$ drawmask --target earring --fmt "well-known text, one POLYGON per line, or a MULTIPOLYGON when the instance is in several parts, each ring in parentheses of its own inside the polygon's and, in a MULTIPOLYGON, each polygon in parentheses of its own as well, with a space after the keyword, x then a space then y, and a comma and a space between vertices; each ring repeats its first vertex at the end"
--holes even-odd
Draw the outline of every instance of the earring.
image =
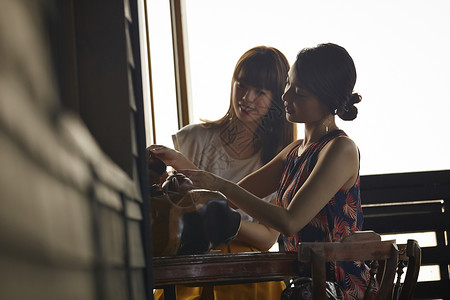
POLYGON ((323 124, 325 127, 326 134, 328 134, 329 130, 329 126, 331 122, 328 118, 327 119, 323 124), (326 121, 328 121, 327 125, 326 123, 325 125, 326 121))

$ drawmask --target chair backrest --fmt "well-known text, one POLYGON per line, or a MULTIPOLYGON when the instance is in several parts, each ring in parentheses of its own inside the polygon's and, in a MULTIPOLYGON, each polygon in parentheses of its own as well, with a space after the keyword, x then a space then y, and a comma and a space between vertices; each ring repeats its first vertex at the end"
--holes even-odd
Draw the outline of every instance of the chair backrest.
POLYGON ((396 269, 398 260, 398 249, 394 241, 381 241, 381 237, 373 231, 361 231, 350 234, 340 242, 324 242, 300 243, 298 249, 298 258, 300 262, 307 262, 311 263, 312 276, 313 282, 313 300, 326 300, 325 288, 326 282, 326 271, 325 266, 327 261, 383 261, 383 270, 377 275, 378 264, 371 264, 371 276, 368 289, 366 291, 364 299, 373 299, 375 296, 373 288, 375 280, 380 281, 380 287, 375 299, 390 299, 392 294, 396 269))
POLYGON ((412 299, 417 283, 418 276, 421 263, 421 249, 417 241, 412 239, 408 239, 407 244, 398 244, 399 253, 399 257, 397 271, 397 278, 396 282, 394 286, 393 296, 392 300, 403 300, 412 299), (405 279, 402 284, 400 280, 401 276, 404 272, 404 267, 407 267, 406 272, 405 279))
MULTIPOLYGON (((412 299, 417 283, 421 262, 421 249, 417 241, 412 239, 408 239, 407 244, 397 244, 398 250, 398 262, 396 272, 397 273, 395 283, 393 287, 392 300, 403 300, 412 299), (406 268, 406 274, 403 283, 401 281, 402 276, 405 272, 405 266, 406 268)), ((384 260, 379 263, 381 267, 379 273, 378 271, 379 278, 383 276, 384 268, 384 260)))

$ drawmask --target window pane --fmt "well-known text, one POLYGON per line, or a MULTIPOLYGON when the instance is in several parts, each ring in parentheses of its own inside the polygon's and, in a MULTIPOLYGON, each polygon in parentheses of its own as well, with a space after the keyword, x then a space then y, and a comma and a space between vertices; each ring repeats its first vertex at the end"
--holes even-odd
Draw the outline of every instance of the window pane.
MULTIPOLYGON (((228 107, 232 72, 239 57, 249 48, 260 45, 273 46, 284 52, 292 65, 298 51, 302 48, 324 42, 333 42, 344 46, 354 58, 358 74, 356 89, 364 98, 358 106, 359 112, 358 118, 351 122, 337 122, 357 143, 361 151, 361 175, 450 169, 450 142, 447 136, 450 87, 450 18, 446 17, 448 10, 448 0, 424 1, 399 0, 393 1, 361 1, 357 0, 339 1, 334 0, 316 1, 281 0, 242 1, 238 0, 220 1, 197 0, 186 2, 186 6, 193 103, 193 121, 198 122, 199 118, 216 119, 224 115, 228 107)), ((299 134, 303 135, 303 127, 299 126, 299 134)))
POLYGON ((383 241, 384 240, 396 240, 396 243, 401 244, 406 244, 408 239, 413 239, 417 241, 420 247, 432 247, 437 246, 436 232, 416 232, 414 233, 391 234, 387 234, 381 235, 383 241))
POLYGON ((146 144, 153 144, 154 140, 153 131, 153 126, 151 116, 152 111, 150 103, 151 103, 150 87, 149 82, 150 82, 149 65, 148 56, 149 52, 147 40, 147 31, 145 27, 147 23, 145 6, 144 2, 138 1, 139 34, 140 46, 141 72, 142 76, 143 94, 144 118, 145 122, 146 136, 146 144))
POLYGON ((171 134, 175 133, 178 129, 176 98, 172 40, 170 10, 170 1, 149 0, 148 2, 148 19, 150 52, 151 72, 153 88, 153 100, 155 116, 155 127, 156 135, 155 139, 156 143, 166 145, 172 147, 171 134))
POLYGON ((441 279, 440 273, 438 265, 429 265, 425 266, 421 266, 419 272, 418 278, 418 282, 431 281, 440 281, 441 279))

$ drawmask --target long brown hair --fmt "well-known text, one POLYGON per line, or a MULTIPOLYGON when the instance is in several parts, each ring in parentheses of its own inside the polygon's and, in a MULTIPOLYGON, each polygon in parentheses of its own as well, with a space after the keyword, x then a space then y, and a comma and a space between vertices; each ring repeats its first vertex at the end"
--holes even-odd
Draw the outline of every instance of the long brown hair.
MULTIPOLYGON (((283 102, 281 98, 284 91, 285 84, 289 68, 289 63, 285 56, 276 48, 264 46, 259 46, 246 51, 239 59, 235 67, 231 83, 231 90, 235 81, 242 80, 247 84, 262 89, 270 90, 273 96, 269 110, 263 117, 260 125, 255 133, 256 148, 261 150, 261 159, 263 163, 267 163, 282 149, 294 140, 295 129, 293 124, 286 120, 285 115, 283 102)), ((218 127, 223 128, 228 126, 231 122, 237 118, 232 101, 232 93, 230 93, 230 105, 226 114, 221 118, 215 121, 202 120, 204 127, 214 128, 218 127)))

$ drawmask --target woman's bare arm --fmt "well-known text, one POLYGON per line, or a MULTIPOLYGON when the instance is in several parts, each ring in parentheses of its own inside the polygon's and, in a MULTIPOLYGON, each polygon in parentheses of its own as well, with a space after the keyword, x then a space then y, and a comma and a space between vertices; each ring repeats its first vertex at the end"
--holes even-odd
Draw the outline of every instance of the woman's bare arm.
POLYGON ((244 242, 253 246, 257 248, 262 251, 268 251, 274 244, 276 242, 279 235, 279 232, 263 224, 255 223, 254 222, 242 221, 236 240, 244 242))
POLYGON ((180 152, 165 146, 159 145, 150 145, 149 148, 152 154, 153 154, 167 165, 172 167, 176 170, 185 169, 198 169, 198 167, 180 152))
POLYGON ((276 191, 279 185, 284 168, 285 163, 287 155, 292 149, 294 147, 299 144, 303 140, 299 140, 293 142, 285 148, 269 162, 263 166, 259 169, 243 178, 238 184, 240 186, 251 193, 261 198, 265 197, 276 191))
MULTIPOLYGON (((329 143, 319 154, 318 161, 313 171, 300 189, 295 195, 288 208, 283 208, 261 200, 260 198, 234 183, 204 171, 183 171, 193 182, 195 186, 207 188, 220 191, 226 195, 230 201, 256 219, 286 235, 291 236, 297 232, 307 224, 326 204, 335 194, 339 189, 347 187, 351 184, 353 179, 356 180, 359 164, 359 158, 357 149, 353 141, 347 138, 337 138, 329 143)), ((262 181, 261 186, 265 184, 262 181)))

